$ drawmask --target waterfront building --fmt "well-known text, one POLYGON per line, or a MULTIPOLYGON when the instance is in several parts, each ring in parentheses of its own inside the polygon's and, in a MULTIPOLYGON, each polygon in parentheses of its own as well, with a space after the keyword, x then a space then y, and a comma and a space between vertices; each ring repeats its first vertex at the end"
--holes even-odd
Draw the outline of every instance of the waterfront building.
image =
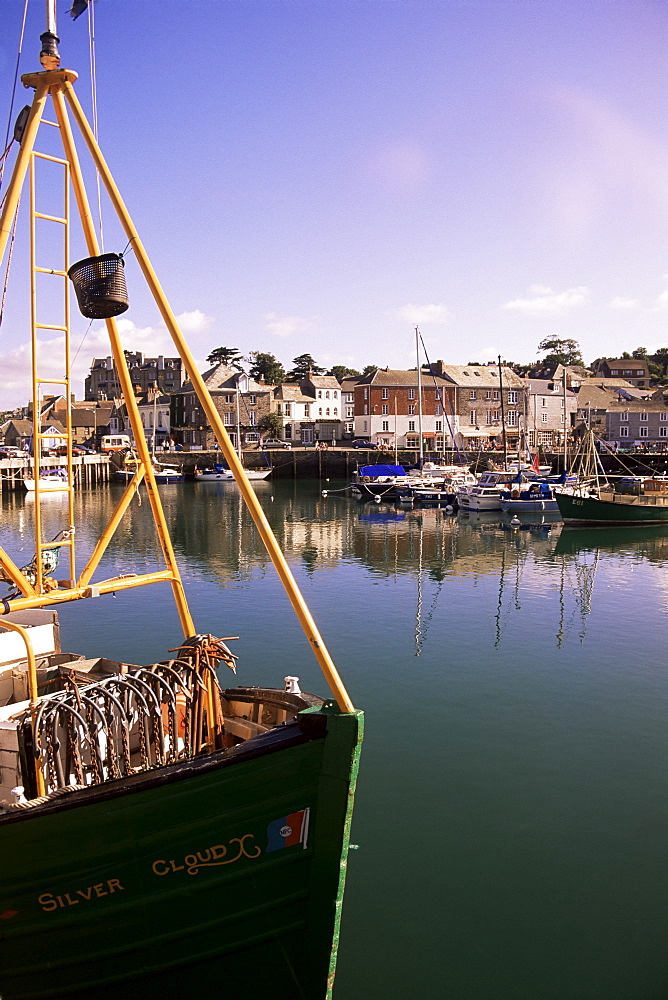
MULTIPOLYGON (((180 357, 172 358, 162 356, 146 357, 140 352, 125 351, 134 391, 138 395, 145 394, 151 387, 156 386, 164 393, 171 393, 181 388, 184 382, 185 370, 180 357)), ((88 375, 85 380, 85 400, 111 400, 121 396, 120 385, 113 358, 109 356, 105 358, 94 358, 88 375)))
MULTIPOLYGON (((258 445, 260 436, 258 426, 260 419, 272 411, 274 386, 252 379, 239 369, 220 363, 204 373, 203 378, 235 448, 258 445), (241 441, 237 432, 238 421, 241 429, 241 441)), ((180 389, 172 394, 170 417, 172 436, 188 450, 210 450, 216 446, 215 438, 196 394, 190 382, 186 382, 180 389)))
POLYGON ((157 450, 162 449, 165 445, 169 446, 171 441, 170 418, 170 407, 171 395, 163 394, 156 388, 152 388, 137 400, 141 420, 149 445, 157 450))
POLYGON ((452 387, 448 398, 452 400, 451 423, 457 435, 456 444, 472 449, 499 448, 503 447, 503 426, 505 420, 506 444, 508 449, 516 450, 522 446, 522 434, 528 410, 528 382, 507 366, 502 366, 500 374, 497 363, 485 365, 448 365, 438 360, 431 368, 452 387))
POLYGON ((354 433, 356 438, 366 438, 387 448, 418 449, 421 422, 424 448, 429 451, 452 447, 453 434, 457 429, 454 387, 450 379, 424 368, 421 373, 422 397, 420 404, 417 369, 405 371, 386 368, 376 370, 356 380, 354 391, 354 433))
POLYGON ((565 437, 571 432, 578 407, 577 393, 572 389, 567 387, 565 391, 562 383, 553 379, 538 379, 528 378, 528 407, 526 424, 528 445, 532 450, 541 447, 548 449, 558 449, 563 447, 565 437))

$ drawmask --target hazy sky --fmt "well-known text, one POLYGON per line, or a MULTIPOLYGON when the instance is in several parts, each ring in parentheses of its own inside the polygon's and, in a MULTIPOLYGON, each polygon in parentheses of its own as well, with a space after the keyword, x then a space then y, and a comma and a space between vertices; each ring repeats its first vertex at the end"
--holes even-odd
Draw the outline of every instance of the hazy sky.
MULTIPOLYGON (((100 145, 197 358, 220 345, 274 352, 284 363, 308 350, 321 365, 414 365, 413 327, 419 324, 431 357, 457 363, 505 358, 526 363, 537 358, 537 344, 547 335, 577 339, 586 361, 636 348, 668 346, 668 130, 665 111, 668 41, 668 5, 662 0, 271 0, 97 0, 95 20, 100 145)), ((19 272, 25 259, 25 219, 17 239, 4 323, 0 329, 0 408, 26 400, 27 297, 19 272)), ((150 353, 174 353, 135 263, 129 256, 126 271, 132 307, 121 321, 126 345, 150 353)), ((91 105, 87 16, 73 23, 58 0, 62 65, 79 70, 78 94, 87 109, 91 105)), ((0 0, 0 72, 2 107, 9 105, 24 0, 0 0)), ((77 373, 87 370, 92 356, 107 353, 98 330, 73 311, 77 373)), ((20 71, 37 70, 44 2, 31 0, 20 71)), ((104 250, 123 251, 126 241, 104 206, 104 250)), ((58 335, 44 335, 43 358, 57 367, 58 335)), ((82 237, 73 229, 71 259, 87 256, 82 237)), ((15 111, 32 96, 19 86, 15 111)))

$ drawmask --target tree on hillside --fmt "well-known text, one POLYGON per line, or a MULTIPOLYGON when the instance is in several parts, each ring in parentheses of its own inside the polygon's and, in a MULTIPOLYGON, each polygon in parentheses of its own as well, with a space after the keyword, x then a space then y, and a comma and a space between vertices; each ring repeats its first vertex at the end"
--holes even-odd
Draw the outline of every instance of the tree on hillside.
POLYGON ((293 359, 293 369, 287 373, 287 379, 294 381, 299 381, 308 376, 309 372, 313 375, 320 375, 324 374, 325 369, 317 365, 310 354, 306 353, 293 359))
POLYGON ((242 356, 237 348, 222 347, 218 347, 211 352, 207 357, 207 363, 214 365, 223 364, 241 369, 242 356))
POLYGON ((276 438, 281 439, 283 432, 283 422, 281 418, 277 413, 271 412, 261 417, 257 425, 258 431, 265 437, 276 438))
POLYGON ((249 352, 247 360, 249 363, 249 375, 256 380, 263 378, 266 383, 272 385, 277 385, 281 384, 285 381, 286 377, 285 369, 281 363, 273 354, 256 351, 249 352))
POLYGON ((537 349, 539 353, 545 351, 549 352, 542 360, 542 364, 548 366, 560 364, 566 366, 579 366, 584 367, 584 364, 578 342, 573 339, 562 339, 554 337, 547 337, 539 344, 537 349))
POLYGON ((377 365, 368 365, 363 368, 362 375, 364 376, 368 375, 373 374, 378 370, 379 366, 377 365))
POLYGON ((631 356, 632 358, 644 360, 648 357, 648 353, 646 347, 639 347, 634 349, 631 356))
POLYGON ((334 365, 327 374, 336 377, 340 383, 346 377, 360 376, 360 372, 343 365, 334 365))

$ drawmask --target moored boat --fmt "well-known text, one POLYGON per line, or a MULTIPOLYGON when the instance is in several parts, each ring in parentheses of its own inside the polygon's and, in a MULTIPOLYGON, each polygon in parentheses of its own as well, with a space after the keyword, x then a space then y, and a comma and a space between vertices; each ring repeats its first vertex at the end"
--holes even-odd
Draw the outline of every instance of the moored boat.
POLYGON ((588 524, 595 525, 668 523, 668 492, 665 480, 647 480, 642 485, 642 491, 636 494, 625 492, 618 492, 610 488, 601 488, 597 491, 588 492, 568 492, 556 490, 555 496, 559 510, 564 521, 568 523, 588 524))
MULTIPOLYGON (((207 467, 200 469, 196 466, 194 474, 196 481, 203 482, 235 482, 234 476, 231 470, 227 467, 221 464, 217 464, 212 467, 207 467)), ((271 473, 271 468, 264 470, 251 470, 244 468, 245 476, 251 481, 262 481, 267 479, 271 473)))
POLYGON ((66 469, 53 469, 51 470, 41 470, 39 475, 37 484, 35 483, 34 470, 32 475, 28 474, 24 475, 23 480, 23 485, 27 492, 31 493, 35 492, 36 488, 41 492, 47 493, 66 492, 69 490, 69 481, 66 469))
MULTIPOLYGON (((82 568, 76 560, 77 523, 71 499, 56 541, 44 541, 37 504, 34 519, 34 558, 24 567, 0 546, 0 575, 8 589, 0 604, 0 846, 5 862, 0 873, 1 921, 0 994, 4 1000, 181 998, 215 991, 252 1000, 269 997, 326 1000, 333 986, 362 724, 241 465, 74 92, 75 72, 59 68, 54 4, 50 2, 42 42, 42 71, 23 75, 23 84, 35 90, 0 218, 0 256, 4 255, 47 105, 64 148, 57 162, 67 166, 82 227, 76 235, 69 218, 42 208, 41 218, 70 227, 70 238, 84 241, 88 257, 67 268, 67 260, 50 261, 43 271, 68 287, 68 271, 85 317, 103 319, 137 453, 137 463, 108 524, 82 568), (217 440, 329 687, 329 700, 302 693, 294 676, 285 679, 286 688, 223 686, 217 671, 237 667, 226 640, 197 631, 175 556, 116 318, 129 307, 119 254, 101 254, 72 132, 74 118, 217 440), (62 604, 96 599, 95 611, 101 616, 109 593, 169 583, 181 626, 161 661, 144 667, 98 655, 90 659, 60 650, 55 609, 62 604), (155 524, 161 568, 104 563, 104 556, 143 482, 155 524)), ((69 309, 65 307, 65 383, 70 386, 69 309)), ((37 233, 31 206, 31 257, 35 260, 37 233)), ((130 639, 126 621, 118 627, 130 639)))

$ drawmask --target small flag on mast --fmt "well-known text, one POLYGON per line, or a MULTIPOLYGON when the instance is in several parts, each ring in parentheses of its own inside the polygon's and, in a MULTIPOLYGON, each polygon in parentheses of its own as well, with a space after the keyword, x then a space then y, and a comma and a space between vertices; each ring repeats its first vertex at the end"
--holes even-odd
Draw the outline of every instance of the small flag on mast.
POLYGON ((76 20, 87 8, 89 0, 73 0, 73 2, 69 12, 73 20, 76 20))
POLYGON ((534 456, 531 467, 535 473, 539 473, 540 469, 539 468, 539 456, 537 452, 534 456))

